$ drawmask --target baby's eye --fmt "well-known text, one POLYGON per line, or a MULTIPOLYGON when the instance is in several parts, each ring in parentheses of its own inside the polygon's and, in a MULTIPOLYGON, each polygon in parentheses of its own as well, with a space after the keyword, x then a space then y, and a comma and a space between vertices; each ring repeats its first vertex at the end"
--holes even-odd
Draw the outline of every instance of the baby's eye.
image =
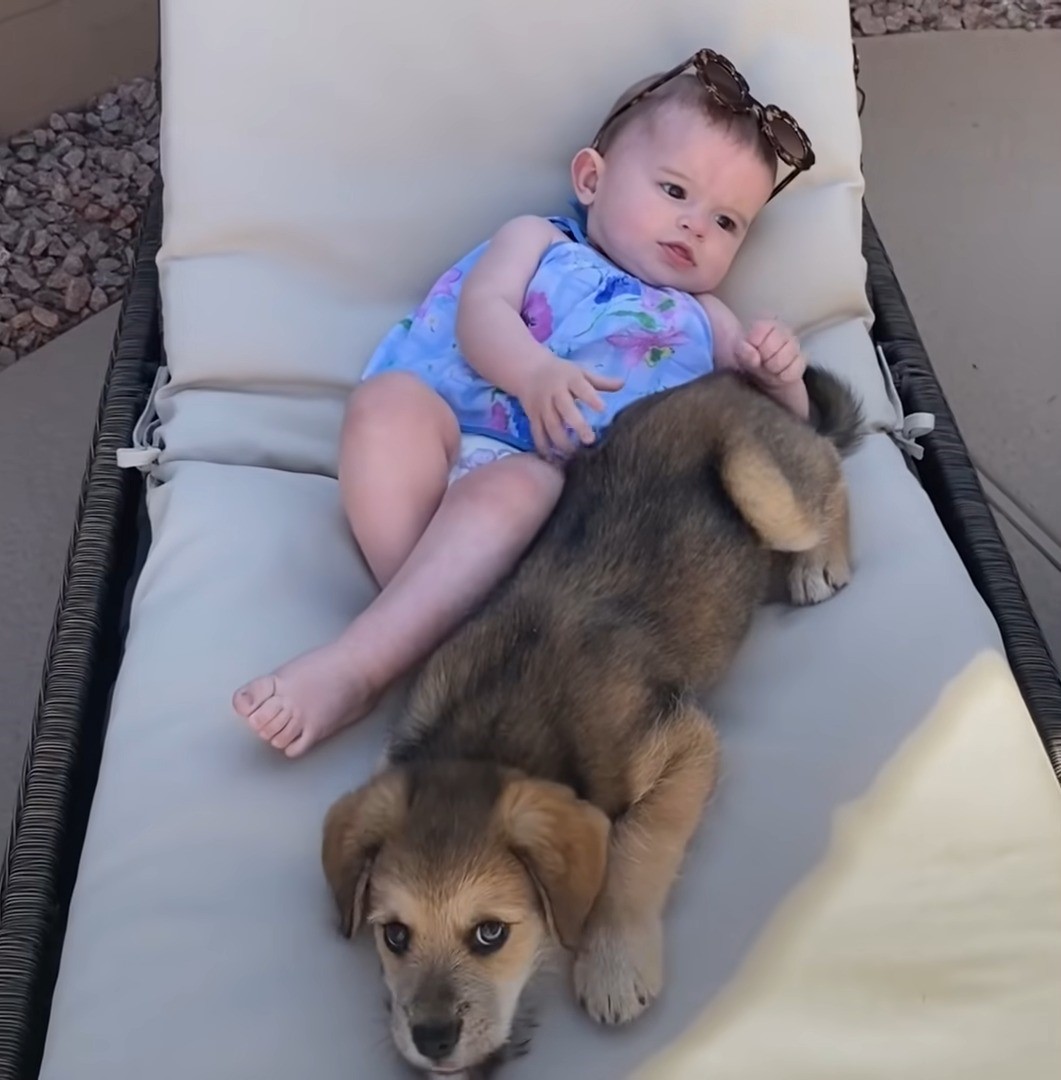
POLYGON ((669 182, 665 182, 660 185, 662 190, 670 197, 680 201, 686 199, 686 190, 679 184, 669 182))
POLYGON ((737 224, 733 219, 723 214, 716 217, 716 222, 723 231, 730 233, 737 231, 737 224))

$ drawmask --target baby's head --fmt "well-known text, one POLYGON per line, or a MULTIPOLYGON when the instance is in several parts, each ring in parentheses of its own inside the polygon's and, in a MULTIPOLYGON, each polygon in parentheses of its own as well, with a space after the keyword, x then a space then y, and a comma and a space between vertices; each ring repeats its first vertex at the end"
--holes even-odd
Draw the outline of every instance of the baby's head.
MULTIPOLYGON (((594 148, 583 148, 572 161, 572 180, 576 196, 587 209, 589 239, 620 267, 649 284, 673 287, 695 295, 710 292, 722 282, 754 219, 771 196, 778 161, 754 114, 734 112, 717 103, 692 74, 675 77, 604 125, 594 148)), ((610 116, 651 82, 651 77, 629 89, 617 102, 610 116)))

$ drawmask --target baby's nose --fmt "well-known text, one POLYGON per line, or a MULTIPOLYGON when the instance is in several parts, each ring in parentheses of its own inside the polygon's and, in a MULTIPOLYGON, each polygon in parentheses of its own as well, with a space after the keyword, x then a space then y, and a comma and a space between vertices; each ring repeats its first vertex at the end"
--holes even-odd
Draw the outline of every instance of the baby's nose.
POLYGON ((681 224, 683 230, 690 233, 698 239, 703 239, 706 234, 706 223, 705 216, 697 213, 688 213, 683 216, 681 224))

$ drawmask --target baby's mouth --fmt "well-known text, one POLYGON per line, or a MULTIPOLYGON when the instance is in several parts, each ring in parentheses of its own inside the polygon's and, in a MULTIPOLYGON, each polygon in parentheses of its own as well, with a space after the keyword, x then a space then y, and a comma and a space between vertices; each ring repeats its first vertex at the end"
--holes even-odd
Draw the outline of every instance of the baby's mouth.
POLYGON ((696 261, 692 251, 687 245, 680 243, 662 243, 660 244, 670 264, 680 267, 692 267, 696 265, 696 261))

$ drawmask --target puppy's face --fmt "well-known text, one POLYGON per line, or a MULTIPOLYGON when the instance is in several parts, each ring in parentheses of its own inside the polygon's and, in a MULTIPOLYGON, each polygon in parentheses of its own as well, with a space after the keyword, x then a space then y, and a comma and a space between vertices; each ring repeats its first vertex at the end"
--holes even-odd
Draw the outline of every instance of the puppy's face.
POLYGON ((424 874, 408 857, 409 853, 399 841, 380 853, 369 888, 367 919, 373 931, 391 1001, 391 1029, 397 1048, 410 1063, 437 1071, 459 1070, 480 1062, 506 1044, 521 993, 551 941, 533 885, 517 858, 491 842, 463 872, 455 865, 437 866, 437 876, 424 874))
POLYGON ((336 897, 344 930, 351 935, 363 922, 372 928, 391 1000, 391 1030, 397 1050, 414 1066, 436 1073, 457 1073, 483 1063, 506 1047, 522 992, 554 940, 573 947, 603 881, 609 825, 606 816, 564 787, 477 763, 446 763, 390 771, 334 804, 326 820, 323 853, 325 871, 336 897))

